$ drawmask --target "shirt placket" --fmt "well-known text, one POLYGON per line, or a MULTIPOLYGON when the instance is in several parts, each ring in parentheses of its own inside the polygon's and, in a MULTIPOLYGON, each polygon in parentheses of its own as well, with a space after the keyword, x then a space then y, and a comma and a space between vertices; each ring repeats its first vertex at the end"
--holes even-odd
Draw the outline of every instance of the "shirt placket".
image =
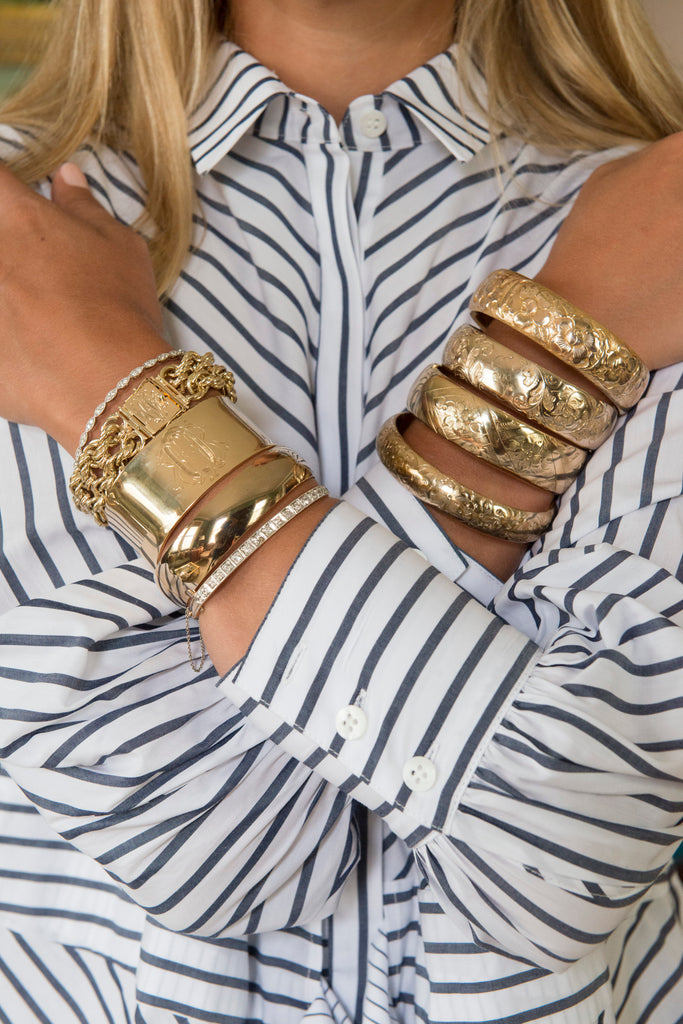
POLYGON ((360 268, 360 249, 357 223, 353 203, 349 155, 342 146, 338 130, 329 116, 325 115, 322 139, 309 138, 304 148, 312 208, 318 234, 321 282, 318 358, 315 379, 315 397, 319 452, 322 482, 336 495, 343 494, 352 481, 361 435, 363 404, 364 314, 365 304, 360 268))

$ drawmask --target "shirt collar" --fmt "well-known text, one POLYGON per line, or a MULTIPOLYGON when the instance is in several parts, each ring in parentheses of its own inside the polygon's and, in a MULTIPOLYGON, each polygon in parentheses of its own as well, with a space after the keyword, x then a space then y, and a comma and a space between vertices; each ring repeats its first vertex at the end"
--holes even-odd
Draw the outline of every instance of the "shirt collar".
POLYGON ((212 84, 203 100, 190 118, 189 137, 191 155, 198 173, 205 173, 211 170, 236 144, 249 129, 273 97, 289 91, 276 75, 234 44, 226 41, 219 46, 210 78, 212 84))
POLYGON ((471 159, 491 138, 484 114, 486 93, 484 79, 478 72, 472 72, 477 76, 472 84, 476 102, 469 98, 462 87, 457 71, 457 44, 438 55, 388 88, 384 93, 395 98, 412 112, 439 141, 461 162, 471 159))
MULTIPOLYGON (((233 43, 227 41, 219 45, 210 77, 211 85, 205 97, 190 118, 189 141, 192 158, 198 173, 208 173, 237 144, 259 117, 275 96, 293 94, 275 74, 233 43)), ((456 67, 457 49, 453 46, 389 87, 383 95, 394 99, 410 111, 425 127, 458 161, 467 161, 491 139, 484 119, 475 104, 465 98, 460 87, 456 67)), ((475 85, 478 97, 484 97, 484 87, 481 78, 475 85)))

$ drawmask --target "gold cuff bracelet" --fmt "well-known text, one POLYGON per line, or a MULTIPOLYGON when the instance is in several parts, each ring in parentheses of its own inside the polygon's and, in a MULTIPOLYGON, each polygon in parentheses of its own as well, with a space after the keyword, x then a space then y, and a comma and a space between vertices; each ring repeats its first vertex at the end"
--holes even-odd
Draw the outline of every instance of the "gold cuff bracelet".
POLYGON ((172 421, 125 465, 108 491, 105 508, 109 524, 155 565, 167 539, 194 505, 209 489, 252 456, 270 446, 268 439, 242 420, 241 415, 228 407, 223 397, 213 396, 200 402, 172 421))
POLYGON ((495 501, 453 480, 420 457, 404 440, 399 429, 399 417, 393 417, 384 424, 378 436, 377 448, 381 461, 396 478, 421 501, 428 503, 479 531, 507 540, 525 544, 536 540, 553 520, 554 508, 540 512, 521 510, 495 501))
POLYGON ((573 304, 537 282, 509 270, 497 270, 488 276, 476 290, 469 306, 476 320, 486 326, 481 317, 492 317, 520 332, 568 365, 573 367, 591 382, 621 410, 627 410, 640 399, 648 383, 649 372, 638 356, 612 333, 573 304))
POLYGON ((425 369, 413 386, 407 404, 409 411, 438 434, 477 457, 541 488, 560 494, 569 487, 586 459, 586 452, 546 433, 489 404, 484 398, 453 381, 434 365, 425 369))
POLYGON ((481 330, 470 325, 462 325, 449 337, 442 360, 448 370, 480 391, 510 406, 514 411, 576 445, 591 450, 596 448, 610 435, 618 416, 613 405, 564 380, 532 361, 490 338, 481 330))

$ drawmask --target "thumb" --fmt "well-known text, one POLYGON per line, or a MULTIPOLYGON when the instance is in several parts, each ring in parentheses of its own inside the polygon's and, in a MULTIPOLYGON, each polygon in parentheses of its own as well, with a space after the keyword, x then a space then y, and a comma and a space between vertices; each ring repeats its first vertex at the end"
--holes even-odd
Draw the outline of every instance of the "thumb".
POLYGON ((91 193, 86 177, 78 166, 73 163, 64 163, 54 175, 52 187, 52 198, 55 204, 67 212, 86 220, 93 220, 108 216, 103 208, 91 193))

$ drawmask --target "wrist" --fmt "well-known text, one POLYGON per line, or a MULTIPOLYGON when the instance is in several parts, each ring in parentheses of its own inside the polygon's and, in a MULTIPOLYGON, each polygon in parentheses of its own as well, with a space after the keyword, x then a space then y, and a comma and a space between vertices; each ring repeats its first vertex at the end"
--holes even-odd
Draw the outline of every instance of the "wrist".
MULTIPOLYGON (((124 341, 102 345, 98 351, 98 358, 90 358, 82 378, 78 380, 76 388, 71 381, 68 393, 54 397, 54 426, 48 431, 67 452, 74 454, 79 444, 84 428, 103 399, 131 370, 169 348, 160 332, 145 321, 127 332, 124 341)), ((97 435, 106 416, 117 406, 121 405, 146 376, 154 376, 157 368, 150 368, 132 380, 128 386, 117 394, 115 406, 108 407, 94 422, 90 436, 97 435)))
MULTIPOLYGON (((199 620, 207 650, 217 671, 224 674, 245 654, 290 570, 307 541, 325 516, 338 502, 329 496, 315 502, 288 523, 261 548, 253 553, 216 591, 204 604, 199 620)), ((315 485, 315 481, 310 481, 291 494, 295 497, 315 485)))

